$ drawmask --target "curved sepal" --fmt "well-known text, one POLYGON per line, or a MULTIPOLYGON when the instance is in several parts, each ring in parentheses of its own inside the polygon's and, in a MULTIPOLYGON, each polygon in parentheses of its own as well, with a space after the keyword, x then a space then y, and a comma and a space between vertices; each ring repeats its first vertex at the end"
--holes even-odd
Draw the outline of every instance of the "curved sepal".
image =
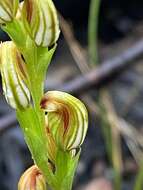
POLYGON ((27 77, 28 79, 27 73, 26 66, 22 58, 20 53, 15 45, 12 41, 10 41, 8 42, 2 43, 0 47, 0 67, 1 71, 3 88, 4 94, 8 103, 14 108, 17 109, 24 109, 28 107, 30 103, 30 93, 28 89, 26 84, 27 82, 27 77))
POLYGON ((24 1, 23 12, 23 17, 25 25, 26 28, 31 36, 34 40, 37 45, 40 46, 44 47, 54 45, 57 40, 59 36, 60 31, 59 28, 59 23, 57 15, 56 9, 52 1, 53 0, 26 0, 24 1))
POLYGON ((85 138, 87 130, 88 124, 88 116, 86 108, 82 102, 76 98, 69 94, 63 92, 57 91, 48 91, 44 96, 41 101, 41 108, 44 109, 45 113, 45 120, 46 128, 48 132, 48 134, 52 136, 53 140, 57 146, 65 151, 71 151, 71 150, 79 148, 82 144, 85 138))

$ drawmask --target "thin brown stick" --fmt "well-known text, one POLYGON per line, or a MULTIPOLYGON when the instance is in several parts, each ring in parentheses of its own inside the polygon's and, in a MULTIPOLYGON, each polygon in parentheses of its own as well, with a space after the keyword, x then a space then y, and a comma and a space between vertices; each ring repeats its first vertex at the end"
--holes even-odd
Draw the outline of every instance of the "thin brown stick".
POLYGON ((137 163, 139 166, 142 162, 143 152, 143 134, 139 132, 136 128, 123 119, 121 118, 119 118, 119 123, 116 123, 116 126, 124 138, 129 148, 129 149, 137 163))
POLYGON ((59 89, 59 86, 58 89, 69 92, 74 93, 81 92, 79 91, 84 91, 90 88, 94 85, 98 85, 101 82, 107 77, 116 72, 124 68, 129 65, 129 63, 140 56, 143 52, 143 39, 142 39, 134 45, 119 55, 112 59, 107 61, 105 61, 93 70, 89 72, 90 69, 87 60, 86 56, 85 51, 81 46, 74 36, 74 33, 70 24, 59 14, 61 28, 65 39, 68 45, 72 55, 79 68, 81 72, 81 73, 85 75, 83 76, 78 77, 71 81, 62 85, 59 89))
MULTIPOLYGON (((112 145, 112 160, 114 167, 120 173, 122 172, 123 168, 122 156, 121 143, 120 133, 116 126, 117 124, 118 126, 119 121, 118 116, 117 118, 116 112, 113 105, 111 98, 107 90, 103 90, 101 93, 100 102, 101 100, 104 107, 106 112, 105 111, 106 116, 103 116, 107 118, 109 125, 111 129, 112 145)), ((102 112, 101 113, 102 115, 102 112)))
POLYGON ((72 81, 65 83, 60 86, 51 87, 53 88, 51 89, 56 89, 64 91, 75 94, 78 94, 92 88, 94 86, 100 84, 104 79, 119 71, 126 68, 127 66, 129 67, 131 62, 140 57, 143 53, 143 39, 142 39, 134 45, 123 52, 121 54, 110 60, 105 61, 99 66, 87 73, 83 76, 79 76, 72 80, 72 81))
POLYGON ((60 24, 62 31, 62 32, 67 43, 71 53, 74 59, 77 64, 77 65, 82 73, 83 74, 87 73, 89 71, 89 67, 87 63, 87 57, 85 51, 81 46, 77 40, 75 39, 74 34, 74 33, 71 26, 62 16, 62 15, 59 14, 60 20, 60 24))

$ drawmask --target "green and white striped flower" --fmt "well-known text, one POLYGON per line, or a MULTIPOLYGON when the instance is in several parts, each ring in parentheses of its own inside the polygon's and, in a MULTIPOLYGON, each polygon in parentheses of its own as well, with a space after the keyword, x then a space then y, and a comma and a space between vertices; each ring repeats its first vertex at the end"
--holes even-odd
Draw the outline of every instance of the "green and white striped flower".
POLYGON ((37 45, 39 46, 48 47, 54 44, 57 40, 59 36, 60 31, 59 28, 59 23, 57 15, 56 9, 52 1, 53 0, 26 0, 24 1, 23 12, 23 16, 25 25, 29 32, 29 33, 34 40, 37 45))
POLYGON ((16 15, 18 7, 19 1, 20 0, 0 0, 0 24, 1 24, 12 21, 13 19, 16 15))
POLYGON ((12 41, 10 41, 8 42, 2 43, 0 49, 0 67, 1 71, 3 88, 4 94, 8 103, 14 108, 17 109, 24 109, 28 107, 30 102, 30 93, 26 85, 27 77, 28 79, 27 75, 26 66, 22 58, 20 53, 15 45, 12 41))
POLYGON ((44 96, 41 101, 41 108, 44 109, 45 113, 45 117, 46 127, 48 133, 53 139, 57 147, 61 148, 65 151, 71 151, 75 149, 80 148, 85 138, 87 132, 88 124, 88 115, 87 110, 83 103, 79 100, 71 95, 63 92, 55 91, 48 91, 44 96))
POLYGON ((27 170, 25 172, 20 179, 18 185, 18 190, 47 190, 46 185, 46 181, 41 172, 36 165, 35 165, 31 167, 27 170))

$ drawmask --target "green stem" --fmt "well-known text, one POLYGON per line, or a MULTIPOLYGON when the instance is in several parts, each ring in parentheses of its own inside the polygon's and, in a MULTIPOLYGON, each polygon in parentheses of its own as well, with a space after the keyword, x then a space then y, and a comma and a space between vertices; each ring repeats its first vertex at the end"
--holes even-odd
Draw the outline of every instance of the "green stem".
POLYGON ((136 178, 134 190, 142 190, 143 188, 143 163, 140 168, 136 178))
POLYGON ((78 162, 80 155, 80 150, 74 158, 68 153, 70 152, 61 151, 63 150, 58 150, 56 159, 55 163, 56 167, 55 177, 57 180, 57 184, 54 185, 56 185, 54 190, 71 190, 72 188, 73 181, 78 162))
POLYGON ((121 190, 121 182, 122 180, 120 172, 115 169, 117 168, 114 168, 114 190, 121 190))
POLYGON ((98 0, 91 0, 90 5, 89 15, 88 26, 88 43, 89 51, 88 49, 89 53, 90 63, 91 65, 99 63, 98 62, 98 53, 97 48, 98 50, 97 46, 98 42, 97 43, 98 35, 98 22, 99 14, 100 2, 102 1, 98 0))
MULTIPOLYGON (((102 92, 102 93, 100 96, 99 103, 101 111, 100 113, 101 117, 102 127, 105 143, 107 152, 108 158, 113 168, 114 174, 114 190, 121 190, 122 177, 121 176, 121 161, 120 154, 121 156, 120 147, 120 137, 117 135, 119 134, 114 131, 116 130, 115 128, 116 126, 115 125, 108 115, 108 113, 109 111, 110 113, 109 106, 107 108, 107 105, 105 103, 103 104, 105 97, 107 100, 107 95, 102 92)), ((111 112, 110 114, 112 114, 111 112)))

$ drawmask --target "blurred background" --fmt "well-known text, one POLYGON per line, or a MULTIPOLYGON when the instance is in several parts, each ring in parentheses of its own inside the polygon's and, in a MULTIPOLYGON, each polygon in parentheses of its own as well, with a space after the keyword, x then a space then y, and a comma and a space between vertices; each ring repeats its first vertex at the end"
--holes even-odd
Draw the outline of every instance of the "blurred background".
MULTIPOLYGON (((102 187, 105 190, 142 190, 143 174, 143 82, 143 0, 83 0, 53 0, 59 13, 61 28, 61 35, 58 43, 58 47, 52 63, 49 68, 45 88, 46 90, 51 89, 63 90, 69 92, 82 100, 86 105, 89 111, 89 117, 90 117, 88 134, 85 142, 82 148, 82 154, 75 178, 73 190, 101 190, 102 187)), ((14 111, 8 106, 3 96, 2 90, 0 86, 1 97, 0 95, 0 190, 13 190, 17 189, 17 183, 20 176, 25 169, 32 165, 32 160, 30 154, 24 141, 23 136, 16 120, 14 111)), ((0 41, 8 40, 7 35, 0 30, 0 41)))

